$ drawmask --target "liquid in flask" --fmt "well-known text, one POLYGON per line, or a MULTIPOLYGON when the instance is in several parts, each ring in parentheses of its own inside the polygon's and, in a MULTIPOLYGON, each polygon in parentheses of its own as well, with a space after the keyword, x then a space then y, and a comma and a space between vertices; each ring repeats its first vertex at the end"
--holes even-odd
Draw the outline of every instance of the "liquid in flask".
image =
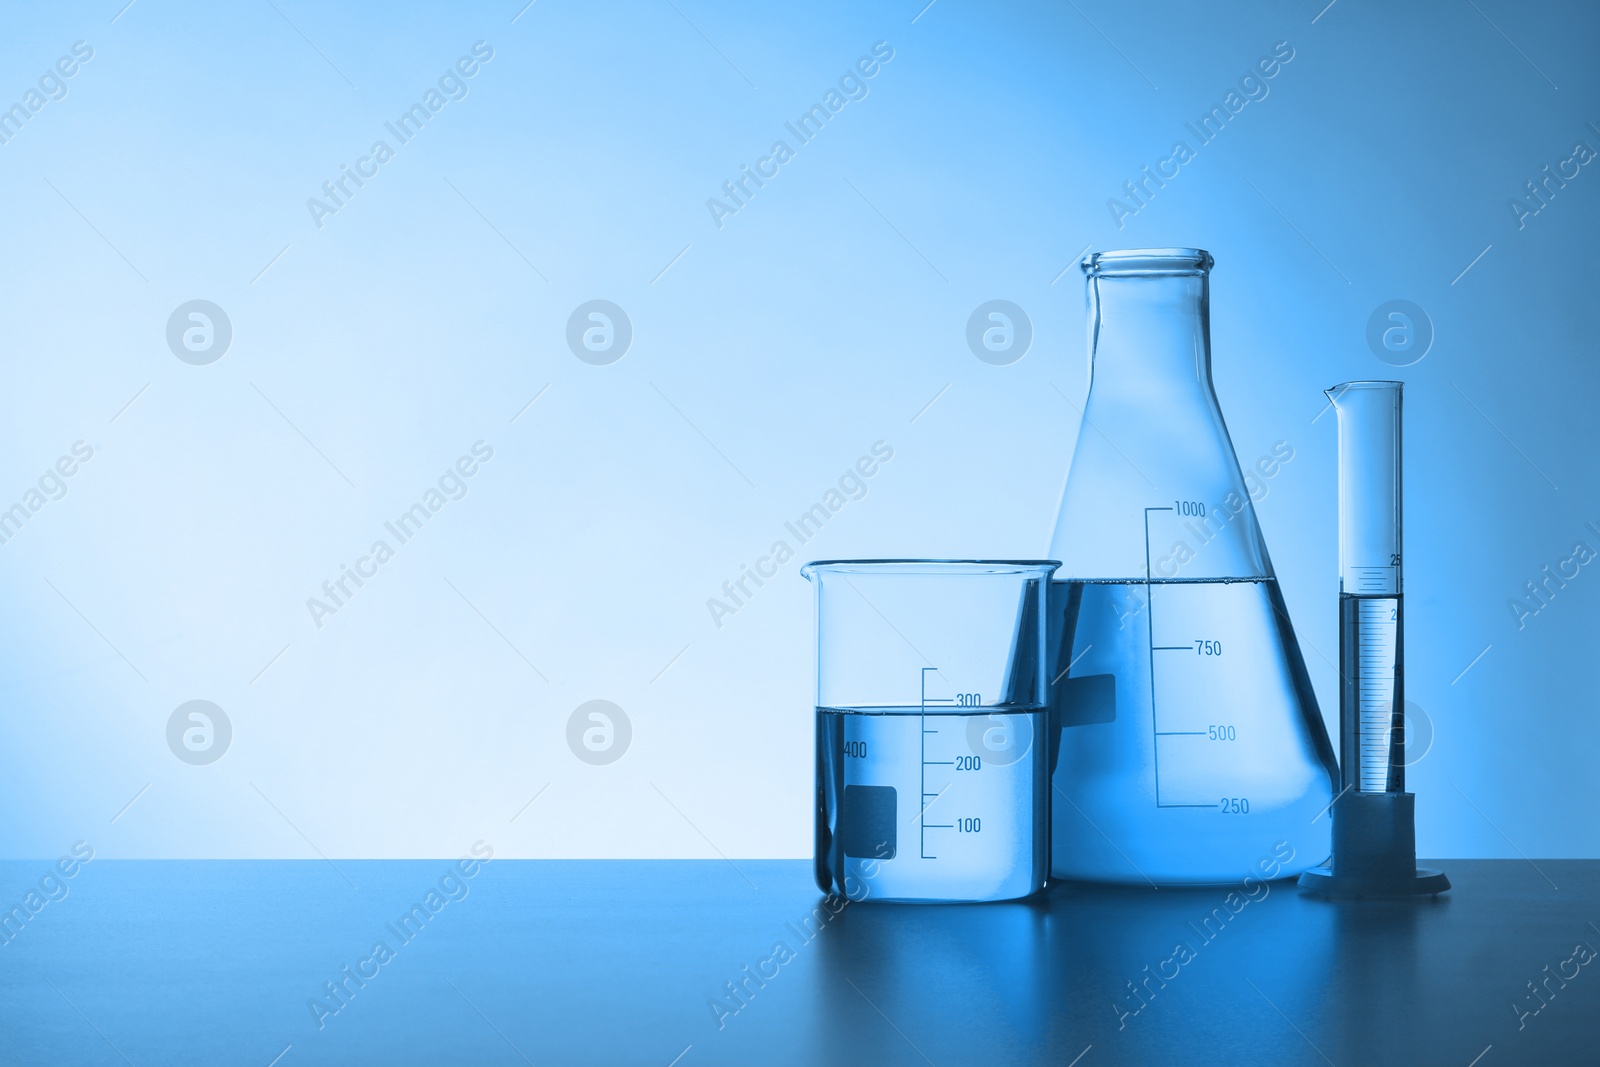
MULTIPOLYGON (((1193 248, 1095 253, 1086 258, 1091 356, 1090 387, 1050 551, 1063 563, 1050 590, 1050 728, 1053 795, 1051 876, 1105 882, 1191 884, 1230 882, 1271 867, 1279 878, 1292 876, 1327 859, 1337 765, 1212 384, 1209 341, 1209 253, 1193 248)), ((1293 454, 1281 441, 1259 463, 1262 478, 1293 454)))

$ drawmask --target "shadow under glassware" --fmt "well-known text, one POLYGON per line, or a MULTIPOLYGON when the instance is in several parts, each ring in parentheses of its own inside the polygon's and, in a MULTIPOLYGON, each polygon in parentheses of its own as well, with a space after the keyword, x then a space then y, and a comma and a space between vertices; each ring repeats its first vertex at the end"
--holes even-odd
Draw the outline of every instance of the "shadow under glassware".
POLYGON ((811 1010, 819 1021, 806 1038, 817 1063, 1071 1063, 1093 1045, 1093 1063, 1112 1064, 1213 1062, 1206 1051, 1230 1050, 1225 1062, 1273 1064, 1302 1061, 1284 1053, 1283 1041, 1301 1041, 1281 1021, 1273 1006, 1302 1023, 1327 1008, 1328 959, 1335 953, 1337 914, 1300 898, 1292 882, 1240 877, 1230 885, 1152 889, 1061 883, 1026 901, 969 906, 889 905, 866 909, 848 903, 816 933, 811 1010), (1249 1048, 1240 1048, 1241 1035, 1272 1034, 1249 1048))

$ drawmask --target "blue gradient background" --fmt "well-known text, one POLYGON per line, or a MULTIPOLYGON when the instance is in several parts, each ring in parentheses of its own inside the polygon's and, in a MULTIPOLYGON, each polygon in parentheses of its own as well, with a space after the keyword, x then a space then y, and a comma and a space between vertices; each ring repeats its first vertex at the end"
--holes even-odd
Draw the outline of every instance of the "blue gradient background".
POLYGON ((1080 249, 1192 244, 1214 252, 1212 323, 1216 388, 1243 463, 1288 440, 1296 452, 1256 507, 1330 727, 1336 708, 1335 438, 1320 390, 1350 377, 1401 377, 1407 384, 1407 692, 1436 735, 1409 774, 1425 856, 1595 856, 1597 578, 1587 568, 1520 631, 1506 603, 1600 521, 1592 315, 1599 172, 1592 163, 1519 231, 1506 202, 1581 139, 1600 149, 1600 15, 1571 4, 1530 17, 1500 0, 1385 8, 1366 1, 1234 4, 897 4, 764 9, 706 3, 404 5, 331 11, 295 0, 229 6, 120 1, 12 11, 0 47, 0 99, 10 103, 80 38, 95 56, 0 152, 0 507, 9 506, 80 437, 96 455, 0 552, 0 857, 53 857, 83 838, 103 857, 453 857, 481 837, 505 857, 788 857, 811 851, 810 587, 796 573, 805 557, 1038 556, 1045 551, 1087 384, 1080 249), (316 629, 304 603, 480 438, 495 457, 343 610, 316 629), (746 208, 717 229, 705 203, 881 39, 895 58, 746 208), (737 614, 714 626, 705 603, 880 438, 895 458, 737 614), (496 56, 321 230, 304 206, 478 39, 496 56), (1296 57, 1121 230, 1105 202, 1171 145, 1281 39, 1296 57), (1438 334, 1425 360, 1396 372, 1367 349, 1367 316, 1395 297, 1424 306, 1438 334), (625 359, 601 368, 574 359, 563 336, 572 309, 596 297, 625 307, 636 333, 625 359), (202 368, 175 360, 163 336, 172 309, 195 297, 221 304, 235 329, 226 358, 202 368), (991 367, 965 347, 967 315, 994 297, 1024 306, 1036 333, 1025 359, 991 367), (633 721, 632 748, 609 767, 580 763, 564 741, 572 709, 595 698, 616 701, 633 721), (167 716, 197 697, 227 710, 235 738, 220 763, 188 767, 165 747, 167 716))

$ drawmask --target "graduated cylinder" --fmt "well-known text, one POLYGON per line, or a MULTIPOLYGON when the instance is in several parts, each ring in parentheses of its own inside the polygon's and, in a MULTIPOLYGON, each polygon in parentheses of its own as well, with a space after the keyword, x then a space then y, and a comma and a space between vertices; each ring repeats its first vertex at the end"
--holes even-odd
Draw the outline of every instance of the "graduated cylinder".
POLYGON ((1379 897, 1435 894, 1450 888, 1442 872, 1416 869, 1414 795, 1405 790, 1402 463, 1402 383, 1390 381, 1348 381, 1326 392, 1337 414, 1339 471, 1340 687, 1341 790, 1332 808, 1333 854, 1330 866, 1305 872, 1299 885, 1312 893, 1336 897, 1379 897))
POLYGON ((1339 431, 1339 530, 1342 789, 1365 793, 1404 792, 1401 412, 1402 383, 1387 381, 1360 381, 1342 384, 1327 392, 1337 414, 1339 431))

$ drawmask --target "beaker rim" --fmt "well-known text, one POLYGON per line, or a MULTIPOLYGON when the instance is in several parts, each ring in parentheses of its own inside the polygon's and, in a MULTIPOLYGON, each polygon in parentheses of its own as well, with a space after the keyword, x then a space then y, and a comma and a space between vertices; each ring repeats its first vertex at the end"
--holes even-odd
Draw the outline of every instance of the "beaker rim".
POLYGON ((849 559, 809 561, 800 568, 800 574, 809 580, 816 574, 823 571, 838 573, 964 574, 1015 574, 1033 571, 1047 577, 1062 565, 1058 560, 1010 560, 931 558, 889 558, 885 559, 849 559))
POLYGON ((1110 250, 1088 253, 1080 263, 1080 267, 1088 277, 1171 275, 1206 275, 1214 264, 1214 258, 1207 250, 1196 248, 1161 248, 1110 250))

